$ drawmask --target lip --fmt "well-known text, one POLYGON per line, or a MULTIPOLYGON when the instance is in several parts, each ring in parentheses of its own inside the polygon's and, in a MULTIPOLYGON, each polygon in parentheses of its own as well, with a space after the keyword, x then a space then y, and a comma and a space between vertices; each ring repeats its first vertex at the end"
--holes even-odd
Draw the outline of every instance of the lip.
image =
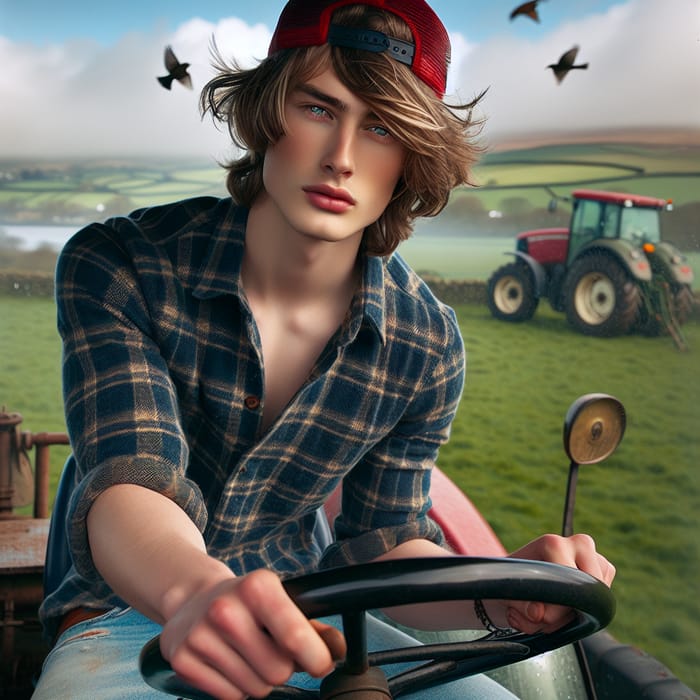
POLYGON ((326 185, 321 184, 317 185, 303 186, 303 190, 313 205, 321 209, 337 213, 345 211, 357 203, 347 190, 340 188, 336 188, 326 185))

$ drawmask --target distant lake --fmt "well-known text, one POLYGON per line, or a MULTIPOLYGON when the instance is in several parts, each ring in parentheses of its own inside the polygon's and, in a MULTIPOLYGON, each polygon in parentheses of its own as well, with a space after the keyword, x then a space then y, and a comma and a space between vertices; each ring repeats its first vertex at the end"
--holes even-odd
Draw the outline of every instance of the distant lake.
POLYGON ((0 231, 10 238, 18 238, 21 242, 21 249, 27 251, 34 250, 43 245, 48 245, 56 250, 60 250, 70 237, 74 233, 81 228, 81 224, 69 227, 64 226, 44 225, 12 225, 0 223, 0 231))
MULTIPOLYGON (((399 251, 411 266, 418 271, 436 273, 446 278, 457 279, 485 279, 491 271, 505 262, 504 251, 512 251, 514 244, 510 238, 497 238, 435 235, 432 231, 417 231, 411 238, 400 245, 399 251)), ((8 237, 19 239, 22 250, 31 251, 46 243, 58 252, 67 241, 82 225, 77 225, 69 227, 45 225, 41 226, 0 224, 0 230, 8 237)))
MULTIPOLYGON (((495 269, 508 262, 514 248, 514 239, 509 237, 440 235, 431 230, 418 228, 415 234, 399 246, 399 252, 418 273, 434 273, 446 279, 463 279, 486 280, 495 269)), ((0 233, 8 237, 19 239, 22 250, 31 251, 43 244, 48 244, 57 251, 83 226, 56 226, 12 225, 0 223, 0 233)), ((695 273, 693 289, 700 289, 700 250, 685 253, 695 273)))

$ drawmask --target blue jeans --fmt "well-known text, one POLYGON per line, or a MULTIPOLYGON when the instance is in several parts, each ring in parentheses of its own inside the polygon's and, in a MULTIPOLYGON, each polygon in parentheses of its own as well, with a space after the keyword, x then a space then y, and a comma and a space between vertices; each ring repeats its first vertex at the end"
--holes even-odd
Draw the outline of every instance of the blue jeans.
MULTIPOLYGON (((160 633, 161 627, 131 608, 112 610, 100 616, 77 624, 64 631, 45 660, 32 700, 166 700, 169 696, 153 689, 142 680, 138 666, 138 659, 141 648, 150 639, 160 633)), ((482 700, 511 700, 515 697, 501 686, 485 676, 474 676, 431 689, 402 696, 407 699, 460 700, 475 698, 482 700)), ((368 616, 368 647, 372 650, 414 645, 417 641, 375 618, 368 616)), ((290 678, 290 684, 306 688, 318 688, 319 680, 300 673, 290 678)), ((325 621, 340 627, 340 619, 334 617, 325 621)), ((387 668, 388 673, 392 676, 392 668, 387 668)))

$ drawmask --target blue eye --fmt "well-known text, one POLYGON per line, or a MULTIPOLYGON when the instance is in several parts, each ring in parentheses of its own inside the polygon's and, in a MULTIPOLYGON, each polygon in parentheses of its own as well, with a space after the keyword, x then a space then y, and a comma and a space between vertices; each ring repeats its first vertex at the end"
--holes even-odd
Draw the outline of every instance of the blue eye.
POLYGON ((376 133, 381 136, 389 136, 390 132, 384 127, 380 126, 375 126, 370 128, 376 132, 374 133, 376 133))

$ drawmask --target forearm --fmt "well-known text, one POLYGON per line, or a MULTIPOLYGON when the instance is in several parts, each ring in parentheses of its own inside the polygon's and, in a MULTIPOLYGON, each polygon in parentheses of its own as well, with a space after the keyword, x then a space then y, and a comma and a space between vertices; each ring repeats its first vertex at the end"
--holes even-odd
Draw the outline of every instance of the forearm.
MULTIPOLYGON (((386 609, 386 614, 396 621, 407 626, 424 630, 481 629, 483 625, 476 615, 472 601, 467 599, 455 601, 445 601, 412 605, 386 609)), ((408 558, 441 557, 454 555, 450 551, 430 541, 417 539, 405 542, 378 558, 377 561, 383 561, 408 558)), ((486 607, 494 622, 500 626, 506 626, 506 620, 499 606, 485 602, 486 607)))
MULTIPOLYGON (((612 583, 616 568, 596 550, 594 541, 588 535, 580 534, 564 537, 549 534, 539 537, 510 555, 514 558, 550 562, 586 572, 608 585, 612 583)), ((570 620, 573 613, 570 608, 536 601, 506 600, 484 601, 485 612, 491 624, 497 627, 511 627, 527 633, 554 631, 570 620)), ((389 609, 386 613, 399 622, 420 629, 432 630, 483 627, 483 621, 476 615, 474 607, 469 600, 422 604, 389 609)), ((430 542, 423 540, 413 540, 400 545, 378 559, 384 560, 411 557, 445 556, 451 553, 430 542)))
POLYGON ((174 502, 157 492, 131 484, 120 484, 112 487, 99 496, 89 512, 87 523, 90 548, 97 569, 116 594, 145 615, 161 623, 166 622, 185 600, 197 592, 208 589, 233 575, 227 566, 209 556, 200 532, 184 511, 174 502))

